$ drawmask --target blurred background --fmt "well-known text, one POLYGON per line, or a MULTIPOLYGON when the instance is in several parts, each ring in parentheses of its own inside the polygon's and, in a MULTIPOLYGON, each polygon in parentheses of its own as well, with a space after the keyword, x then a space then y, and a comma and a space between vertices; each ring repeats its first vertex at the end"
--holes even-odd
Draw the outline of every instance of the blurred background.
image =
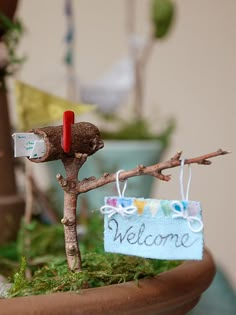
MULTIPOLYGON (((193 165, 190 199, 201 200, 205 224, 205 243, 211 250, 217 263, 224 271, 232 285, 236 290, 236 273, 235 228, 236 216, 234 206, 235 172, 236 168, 234 154, 236 150, 235 136, 236 98, 236 41, 235 36, 236 22, 235 18, 236 4, 234 0, 221 1, 199 0, 176 0, 176 18, 170 33, 162 42, 155 43, 145 71, 145 115, 157 129, 163 127, 168 119, 174 118, 176 125, 170 144, 162 159, 167 159, 181 149, 185 158, 201 155, 221 148, 232 151, 230 155, 214 159, 211 167, 193 165)), ((65 34, 67 29, 63 0, 38 1, 20 0, 16 15, 21 19, 26 31, 19 45, 19 53, 26 55, 27 59, 16 77, 22 81, 66 98, 65 64, 63 61, 66 49, 65 34)), ((83 83, 96 81, 118 61, 129 54, 129 42, 127 34, 125 0, 79 0, 74 2, 75 42, 74 65, 78 87, 83 83)), ((180 171, 174 169, 169 171, 172 175, 172 182, 157 182, 151 197, 162 199, 180 199, 178 176, 180 171)), ((143 0, 136 0, 136 31, 138 35, 145 38, 150 32, 150 2, 143 0)), ((11 113, 12 122, 17 123, 13 83, 9 82, 11 113)), ((131 93, 119 110, 122 116, 128 116, 127 104, 133 98, 131 93)), ((80 120, 93 120, 93 114, 80 115, 80 120)), ((43 165, 34 165, 37 174, 44 172, 43 165)), ((45 178, 36 175, 41 186, 47 185, 45 178)))

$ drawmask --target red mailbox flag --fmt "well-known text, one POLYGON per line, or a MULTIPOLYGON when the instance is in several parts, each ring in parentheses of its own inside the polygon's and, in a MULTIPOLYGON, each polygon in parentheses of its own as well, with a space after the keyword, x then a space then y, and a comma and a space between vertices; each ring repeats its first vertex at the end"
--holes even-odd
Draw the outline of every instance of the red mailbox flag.
POLYGON ((69 153, 71 145, 72 140, 71 137, 71 125, 74 124, 74 112, 72 111, 65 111, 63 115, 63 134, 62 143, 62 147, 65 153, 69 153))

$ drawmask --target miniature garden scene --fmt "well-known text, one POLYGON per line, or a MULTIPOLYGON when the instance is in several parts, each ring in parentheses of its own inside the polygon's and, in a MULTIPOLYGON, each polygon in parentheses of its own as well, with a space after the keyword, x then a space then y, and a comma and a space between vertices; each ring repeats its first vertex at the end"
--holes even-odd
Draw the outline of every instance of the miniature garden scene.
MULTIPOLYGON (((205 146, 203 138, 208 138, 209 125, 204 127, 205 120, 192 119, 193 111, 185 122, 195 130, 184 133, 185 140, 180 140, 181 148, 173 146, 179 129, 184 128, 171 112, 163 116, 160 110, 147 107, 147 100, 150 72, 149 64, 156 58, 155 51, 165 49, 165 43, 176 39, 174 33, 186 5, 173 0, 154 0, 148 1, 128 0, 105 2, 66 0, 40 1, 43 12, 55 9, 56 20, 46 14, 36 19, 39 4, 25 1, 1 0, 0 6, 0 167, 2 178, 0 185, 0 314, 136 314, 201 315, 235 314, 236 309, 234 285, 218 262, 208 240, 211 226, 204 203, 211 208, 217 198, 217 185, 225 204, 224 190, 231 176, 227 167, 232 156, 230 142, 224 141, 223 135, 218 142, 213 130, 205 146), (84 79, 76 66, 78 62, 85 73, 98 68, 99 56, 105 55, 104 62, 117 50, 103 37, 107 32, 112 35, 114 45, 126 37, 125 57, 117 62, 99 79, 84 79), (28 36, 40 41, 34 31, 37 27, 44 41, 44 50, 39 53, 23 40, 28 36), (94 40, 87 40, 97 27, 101 38, 97 38, 97 50, 92 49, 94 40), (143 37, 140 18, 146 9, 146 33, 143 37), (52 62, 56 60, 49 52, 60 50, 60 65, 52 62), (106 16, 110 23, 109 30, 97 25, 106 16), (47 35, 55 30, 59 42, 47 41, 47 35), (77 43, 87 33, 82 46, 86 52, 84 56, 77 43), (83 14, 97 22, 89 26, 83 25, 87 20, 83 14), (100 50, 104 40, 108 51, 100 50), (203 128, 203 134, 198 135, 197 128, 203 128), (221 171, 225 179, 218 182, 221 171), (27 80, 27 71, 33 78, 27 80), (38 57, 31 63, 34 53, 38 57), (115 9, 120 19, 114 16, 115 9), (39 58, 44 58, 46 65, 39 58)), ((220 230, 214 242, 230 244, 220 230)), ((169 65, 163 61, 160 71, 164 74, 169 65)), ((214 209, 214 219, 218 220, 218 209, 214 209)), ((162 89, 155 82, 153 90, 162 89)), ((172 81, 167 75, 165 83, 172 81)), ((170 65, 179 62, 176 58, 170 65)))

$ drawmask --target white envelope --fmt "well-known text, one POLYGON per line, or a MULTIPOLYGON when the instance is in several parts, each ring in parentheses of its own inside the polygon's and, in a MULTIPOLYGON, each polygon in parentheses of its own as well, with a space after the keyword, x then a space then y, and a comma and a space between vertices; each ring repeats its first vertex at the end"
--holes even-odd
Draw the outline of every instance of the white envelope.
POLYGON ((12 136, 14 140, 14 156, 17 157, 22 157, 39 158, 41 157, 45 154, 46 150, 46 146, 44 141, 40 135, 37 135, 33 133, 14 133, 12 136))

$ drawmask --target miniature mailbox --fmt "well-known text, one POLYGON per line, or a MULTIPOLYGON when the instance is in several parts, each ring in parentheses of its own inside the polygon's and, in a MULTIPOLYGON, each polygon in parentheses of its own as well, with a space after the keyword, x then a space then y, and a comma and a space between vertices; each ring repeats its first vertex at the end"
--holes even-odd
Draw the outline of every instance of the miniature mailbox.
POLYGON ((65 111, 63 117, 63 126, 52 126, 33 129, 25 133, 17 133, 13 134, 15 150, 15 157, 23 156, 28 157, 30 161, 38 163, 61 159, 63 163, 66 171, 66 180, 62 175, 58 174, 57 179, 59 183, 64 191, 64 216, 61 222, 63 222, 65 234, 65 243, 68 265, 70 270, 81 270, 81 265, 80 252, 78 244, 76 224, 76 208, 78 195, 80 192, 77 186, 79 185, 78 176, 79 170, 86 160, 88 156, 93 154, 104 146, 103 142, 100 137, 99 129, 93 124, 86 122, 74 123, 74 113, 71 111, 65 111))
POLYGON ((13 134, 14 141, 15 157, 23 156, 28 157, 33 162, 38 163, 61 159, 68 157, 75 157, 77 153, 91 155, 103 147, 103 142, 100 137, 100 133, 97 127, 90 123, 86 122, 81 122, 79 123, 71 124, 71 138, 70 148, 67 153, 64 151, 62 143, 63 135, 63 126, 53 126, 33 129, 29 132, 25 133, 17 133, 13 134))

